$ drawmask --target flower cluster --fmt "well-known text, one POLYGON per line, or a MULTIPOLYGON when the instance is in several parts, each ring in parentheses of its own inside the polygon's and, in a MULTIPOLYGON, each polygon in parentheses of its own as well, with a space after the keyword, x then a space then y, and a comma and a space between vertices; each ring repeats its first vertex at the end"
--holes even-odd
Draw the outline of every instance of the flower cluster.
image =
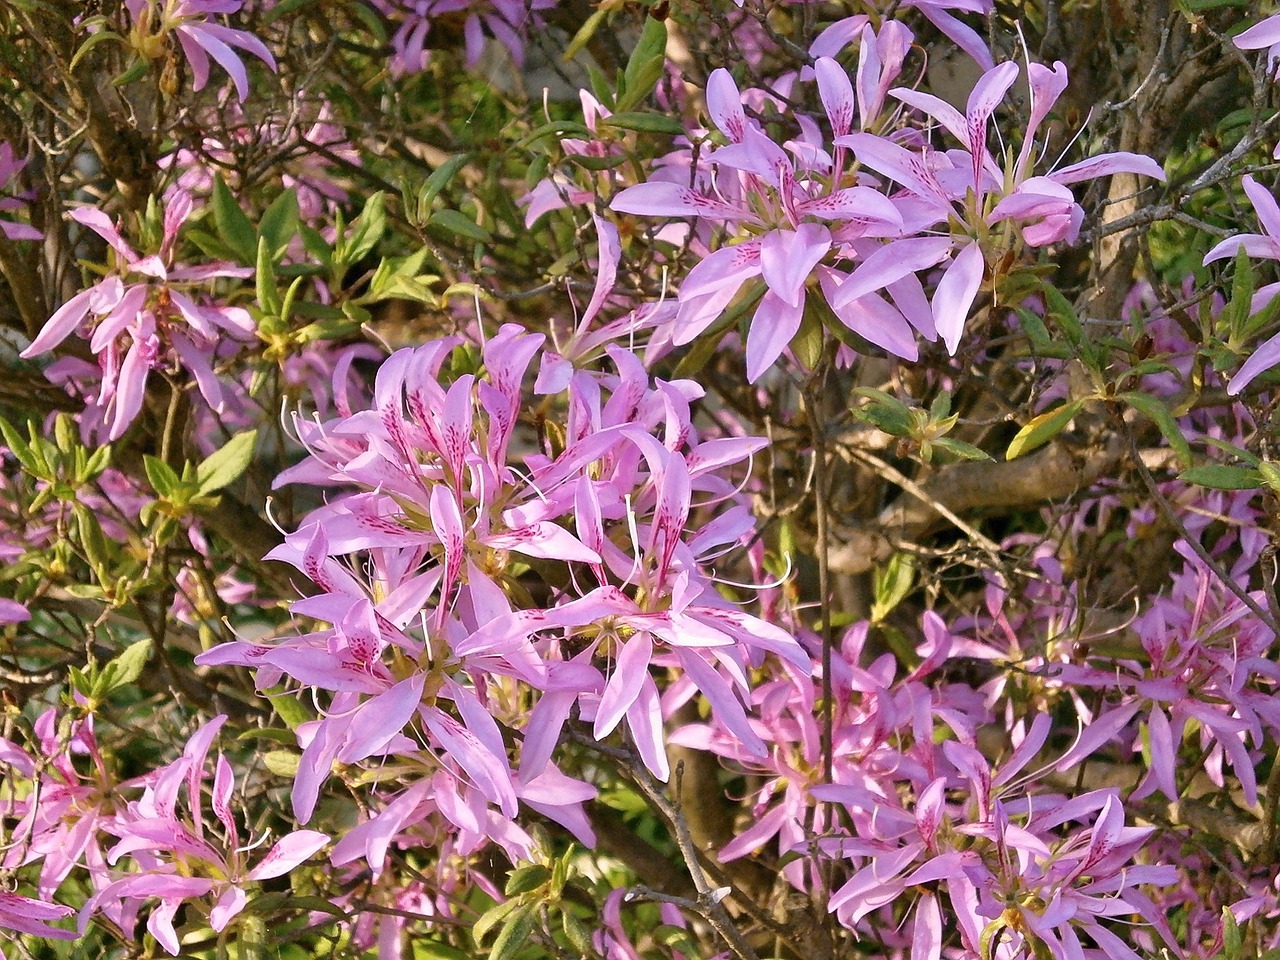
POLYGON ((142 256, 129 245, 109 218, 96 208, 83 207, 72 211, 71 219, 97 233, 115 253, 115 267, 108 275, 61 306, 21 356, 33 357, 51 350, 80 329, 86 334, 101 368, 101 384, 90 405, 106 420, 106 439, 119 438, 141 411, 150 371, 186 369, 207 403, 214 409, 222 408, 222 387, 213 370, 215 352, 225 335, 241 341, 253 338, 256 329, 246 309, 209 303, 194 289, 214 278, 252 276, 252 270, 217 262, 188 267, 173 263, 179 231, 194 211, 191 196, 181 193, 172 197, 163 217, 163 233, 157 253, 142 256))
POLYGON ((765 748, 746 723, 747 674, 770 654, 803 668, 808 658, 789 635, 725 601, 708 578, 706 564, 751 531, 750 517, 721 473, 759 448, 760 441, 728 437, 700 440, 689 407, 702 391, 689 381, 653 382, 633 355, 606 346, 616 374, 572 371, 566 389, 547 395, 534 435, 520 421, 522 380, 545 338, 507 325, 472 360, 455 338, 396 353, 379 368, 372 408, 323 423, 296 422, 311 456, 278 480, 357 488, 313 512, 272 556, 301 570, 320 592, 293 604, 294 613, 329 625, 276 644, 236 642, 203 654, 198 663, 252 666, 263 690, 280 682, 327 692, 323 717, 298 728, 304 748, 292 794, 294 814, 306 823, 332 767, 378 757, 378 811, 337 843, 335 864, 363 856, 374 871, 382 870, 388 846, 404 835, 443 828, 462 855, 492 841, 513 860, 529 860, 533 841, 513 820, 521 804, 559 822, 586 843, 594 836, 580 807, 596 790, 559 770, 553 757, 575 715, 597 741, 625 725, 628 743, 657 778, 668 778, 662 721, 675 704, 664 704, 652 670, 673 670, 688 678, 678 697, 701 691, 722 721, 760 755, 765 748), (692 535, 686 528, 691 513, 731 504, 692 535))
POLYGON ((525 40, 541 23, 538 12, 555 6, 555 0, 374 0, 375 5, 397 26, 391 41, 393 53, 390 67, 398 73, 414 73, 425 69, 429 57, 428 38, 434 25, 451 20, 460 21, 464 39, 467 66, 475 68, 483 54, 486 34, 499 42, 517 66, 523 65, 525 40))
POLYGON ((936 96, 890 85, 901 68, 911 34, 894 21, 877 32, 862 23, 857 89, 836 59, 819 55, 813 69, 831 135, 827 142, 813 118, 796 116, 802 136, 780 144, 743 110, 743 98, 726 69, 716 70, 707 83, 707 109, 726 144, 711 151, 694 170, 692 186, 658 178, 620 191, 610 205, 618 212, 664 217, 694 217, 723 224, 729 239, 694 267, 680 286, 678 311, 669 331, 675 344, 687 343, 709 330, 752 278, 764 279, 745 344, 748 380, 757 381, 795 338, 806 312, 806 289, 816 285, 832 314, 858 337, 908 361, 917 358, 916 337, 940 338, 953 355, 988 269, 1017 241, 1033 246, 1075 240, 1084 214, 1068 186, 1123 171, 1164 179, 1159 165, 1149 158, 1127 153, 1103 154, 1045 175, 1033 175, 1037 131, 1066 85, 1066 66, 1027 65, 1032 106, 1019 153, 1001 166, 987 148, 990 119, 1019 74, 1017 63, 992 66, 975 85, 963 114, 936 96), (942 152, 918 137, 911 148, 875 130, 885 109, 887 94, 957 137, 963 148, 942 152), (900 188, 886 195, 869 171, 885 176, 900 188), (930 298, 921 279, 934 287, 930 298))

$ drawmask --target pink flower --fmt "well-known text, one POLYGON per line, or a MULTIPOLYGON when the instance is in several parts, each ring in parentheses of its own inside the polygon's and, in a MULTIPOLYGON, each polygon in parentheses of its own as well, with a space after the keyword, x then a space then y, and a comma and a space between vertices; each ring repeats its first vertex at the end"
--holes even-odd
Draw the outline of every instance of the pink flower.
POLYGON ((104 213, 88 206, 71 211, 72 219, 98 233, 116 253, 115 271, 62 305, 21 355, 28 358, 53 349, 84 324, 89 328, 91 349, 97 354, 102 371, 101 387, 91 404, 111 416, 107 437, 111 441, 121 436, 142 407, 149 371, 164 366, 183 367, 191 373, 202 396, 215 409, 222 408, 222 390, 212 366, 214 347, 224 333, 243 340, 252 336, 255 329, 247 311, 241 308, 202 305, 186 291, 186 283, 201 284, 213 277, 249 277, 253 270, 220 263, 186 267, 173 264, 178 231, 193 209, 190 195, 178 194, 171 199, 164 215, 163 236, 158 254, 142 256, 132 249, 104 213))
POLYGON ((293 831, 276 842, 251 868, 248 861, 249 847, 242 844, 230 803, 235 787, 234 775, 225 756, 217 756, 210 804, 220 827, 211 827, 205 820, 202 793, 207 755, 213 738, 227 717, 221 715, 203 726, 190 738, 182 757, 158 770, 143 796, 105 826, 120 839, 106 856, 113 865, 127 855, 136 861, 137 870, 109 883, 86 901, 79 914, 80 931, 103 902, 160 900, 148 918, 147 928, 166 951, 175 956, 182 951, 173 922, 178 910, 186 900, 203 899, 211 928, 220 932, 246 907, 248 884, 285 875, 323 847, 330 840, 325 834, 308 830, 293 831), (179 813, 178 805, 185 785, 186 813, 179 813), (221 838, 213 835, 220 828, 221 838))
POLYGON ((276 68, 274 57, 262 41, 247 31, 230 28, 208 20, 211 15, 236 13, 243 6, 243 0, 126 0, 126 6, 133 22, 130 38, 133 45, 143 56, 153 59, 162 56, 170 33, 175 35, 192 69, 195 91, 200 90, 208 83, 211 59, 220 65, 232 78, 241 101, 246 100, 250 92, 247 71, 235 48, 243 50, 261 59, 275 72, 276 68))
POLYGON ((1235 36, 1232 41, 1238 48, 1246 50, 1268 48, 1268 64, 1273 67, 1280 56, 1280 13, 1266 18, 1235 36))
POLYGON ((75 911, 70 907, 43 901, 6 891, 0 891, 0 929, 6 929, 21 934, 27 934, 54 939, 69 940, 78 939, 75 931, 61 929, 50 925, 50 921, 56 921, 73 915, 75 911))
MULTIPOLYGON (((1260 234, 1239 234, 1222 240, 1205 255, 1204 264, 1233 257, 1242 249, 1248 257, 1275 260, 1280 260, 1280 207, 1272 193, 1247 174, 1242 180, 1243 188, 1255 211, 1264 233, 1260 234)), ((1252 380, 1262 373, 1280 363, 1280 334, 1276 334, 1257 347, 1228 383, 1228 393, 1233 396, 1243 391, 1252 380)), ((1250 308, 1251 315, 1259 312, 1280 293, 1280 283, 1271 283, 1259 288, 1254 294, 1250 308)), ((1280 17, 1275 17, 1277 27, 1280 31, 1280 17)))
MULTIPOLYGON (((7 142, 0 142, 0 193, 6 190, 26 165, 27 159, 15 159, 12 145, 7 142)), ((29 224, 7 219, 0 219, 0 231, 8 240, 38 240, 43 238, 43 234, 29 224)), ((7 196, 0 196, 0 213, 12 213, 24 209, 31 198, 30 194, 17 193, 7 196)))
MULTIPOLYGON (((818 266, 843 243, 856 237, 893 235, 901 228, 902 216, 882 195, 864 186, 838 186, 844 152, 837 149, 834 159, 819 144, 807 141, 789 143, 797 160, 746 118, 740 94, 727 70, 719 69, 707 81, 707 105, 714 123, 730 142, 709 156, 715 183, 702 189, 655 180, 627 188, 616 195, 610 206, 619 212, 664 217, 695 217, 723 221, 743 236, 741 242, 718 249, 693 268, 681 286, 673 340, 676 345, 690 342, 715 322, 747 281, 762 278, 765 290, 751 320, 746 345, 747 377, 753 383, 777 360, 798 331, 806 306, 806 289, 812 277, 823 277, 818 266)), ((815 68, 826 113, 837 138, 849 132, 856 104, 849 79, 834 61, 820 57, 815 68)), ((916 353, 905 323, 895 326, 892 307, 886 323, 861 323, 861 318, 836 311, 840 318, 873 341, 913 359, 916 353)))
POLYGON ((418 72, 425 68, 429 55, 426 42, 433 20, 447 15, 465 13, 464 38, 467 65, 474 68, 479 63, 487 34, 501 43, 518 67, 524 64, 524 41, 531 29, 536 29, 541 22, 536 13, 554 6, 554 0, 429 0, 374 0, 375 5, 399 26, 391 41, 394 53, 391 65, 395 74, 418 72))

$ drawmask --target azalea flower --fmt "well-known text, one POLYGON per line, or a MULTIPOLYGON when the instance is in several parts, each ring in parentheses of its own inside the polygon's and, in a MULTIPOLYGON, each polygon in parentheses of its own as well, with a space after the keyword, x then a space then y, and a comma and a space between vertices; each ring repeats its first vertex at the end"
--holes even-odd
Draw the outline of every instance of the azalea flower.
POLYGON ((70 218, 100 235, 115 252, 115 269, 95 285, 73 297, 57 310, 21 356, 28 358, 52 350, 79 328, 86 326, 91 350, 97 354, 102 373, 101 387, 91 403, 110 417, 107 440, 118 439, 141 410, 150 370, 166 366, 184 368, 191 373, 202 396, 214 410, 223 407, 222 389, 213 370, 213 350, 224 333, 241 340, 251 339, 256 329, 246 309, 202 304, 187 291, 190 286, 220 277, 242 278, 252 275, 252 270, 218 262, 197 266, 180 266, 173 263, 179 230, 194 208, 189 194, 172 196, 163 217, 163 235, 158 253, 142 256, 129 245, 109 218, 96 208, 84 207, 72 211, 70 218))
POLYGON ((209 20, 210 15, 237 13, 243 5, 243 0, 124 0, 133 24, 129 37, 133 46, 144 58, 155 59, 164 55, 170 33, 175 36, 192 69, 195 91, 201 90, 208 83, 211 59, 222 67, 232 79, 242 102, 250 93, 247 71, 235 49, 243 50, 263 60, 273 72, 277 69, 273 55, 261 40, 247 31, 234 29, 209 20))
POLYGON ((541 22, 537 12, 552 8, 556 0, 374 0, 375 5, 389 18, 398 23, 398 28, 392 38, 392 70, 396 75, 424 70, 429 54, 426 43, 433 21, 445 16, 465 14, 464 37, 467 66, 473 68, 477 66, 483 53, 486 33, 504 46, 517 67, 524 64, 524 42, 531 29, 536 29, 541 22))
MULTIPOLYGON (((52 926, 50 921, 57 921, 73 915, 75 911, 70 907, 32 898, 8 891, 0 891, 0 929, 9 930, 19 934, 28 934, 52 939, 69 940, 77 939, 77 932, 52 926)), ((0 960, 4 959, 4 953, 0 950, 0 960)))
MULTIPOLYGON (((746 282, 759 277, 766 288, 750 322, 746 346, 747 379, 754 383, 777 360, 799 329, 804 314, 807 283, 828 254, 855 236, 894 235, 902 223, 900 212, 878 192, 864 186, 832 186, 842 166, 839 152, 834 159, 813 142, 790 144, 796 159, 746 118, 740 93, 730 74, 722 68, 712 73, 707 86, 707 108, 715 125, 730 142, 709 156, 717 193, 655 180, 624 189, 611 201, 612 210, 651 216, 699 217, 726 222, 742 235, 740 241, 717 250, 694 267, 681 286, 672 342, 686 344, 713 325, 746 282)), ((855 108, 852 86, 841 68, 830 58, 819 58, 815 68, 827 115, 837 138, 849 132, 855 108)), ((837 315, 874 342, 915 355, 914 345, 837 310, 837 315)))
MULTIPOLYGON (((6 190, 26 165, 27 159, 16 159, 11 143, 0 142, 0 193, 6 190)), ((8 240, 38 240, 43 238, 43 233, 29 224, 7 219, 0 219, 0 231, 8 240)), ((0 196, 0 213, 11 213, 22 210, 27 206, 30 196, 22 194, 14 194, 7 196, 0 196)))
POLYGON ((1035 63, 1028 66, 1032 109, 1020 151, 1004 171, 987 148, 990 119, 1019 74, 1017 63, 1005 62, 987 71, 971 90, 964 114, 937 96, 906 88, 891 89, 890 94, 938 123, 962 144, 961 152, 911 151, 890 139, 863 132, 837 137, 835 144, 851 148, 859 162, 899 183, 908 193, 901 204, 908 235, 954 220, 965 224, 967 235, 955 238, 955 251, 932 238, 908 236, 886 243, 872 273, 873 253, 846 284, 835 285, 831 298, 833 308, 840 308, 866 293, 865 278, 886 277, 895 280, 948 259, 927 312, 923 306, 923 290, 915 290, 915 310, 906 314, 921 329, 931 313, 933 325, 951 353, 955 352, 973 302, 981 286, 989 253, 983 245, 990 228, 1006 220, 1021 224, 1021 238, 1029 247, 1076 239, 1084 215, 1068 186, 1075 183, 1124 171, 1164 180, 1163 170, 1150 158, 1126 152, 1103 154, 1040 176, 1033 176, 1035 135, 1067 83, 1065 64, 1059 62, 1051 69, 1035 63))
MULTIPOLYGON (((1234 257, 1241 248, 1251 258, 1280 260, 1280 207, 1271 192, 1261 185, 1250 175, 1242 178, 1242 186, 1254 209, 1263 230, 1263 234, 1238 234, 1222 240, 1205 255, 1204 264, 1234 257)), ((1233 396, 1244 390, 1251 381, 1280 362, 1280 332, 1257 347, 1228 383, 1228 393, 1233 396)), ((1256 291, 1251 302, 1250 313, 1255 314, 1269 304, 1280 292, 1280 282, 1265 285, 1256 291)))
POLYGON ((222 714, 200 728, 189 740, 182 756, 158 770, 141 798, 107 824, 106 829, 120 838, 106 856, 112 865, 129 855, 139 868, 111 882, 86 901, 78 916, 81 934, 95 911, 105 902, 160 900, 147 920, 147 929, 167 952, 176 956, 182 951, 173 922, 177 912, 187 900, 203 900, 212 929, 221 932, 247 905, 247 885, 285 875, 312 856, 330 840, 324 833, 302 829, 283 836, 250 868, 249 847, 242 844, 230 803, 235 787, 234 773, 224 755, 217 756, 210 803, 223 835, 217 838, 205 820, 202 793, 207 755, 215 735, 227 718, 222 714), (178 805, 185 785, 186 811, 180 814, 178 805))
POLYGON ((1275 14, 1246 29, 1233 38, 1233 42, 1238 48, 1246 50, 1268 49, 1268 65, 1273 68, 1280 57, 1280 14, 1275 14))

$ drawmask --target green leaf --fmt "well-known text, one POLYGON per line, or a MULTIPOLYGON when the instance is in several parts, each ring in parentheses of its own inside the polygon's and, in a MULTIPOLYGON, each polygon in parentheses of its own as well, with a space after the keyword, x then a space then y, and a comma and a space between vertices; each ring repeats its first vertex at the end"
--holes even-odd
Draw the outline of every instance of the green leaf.
POLYGON ((689 955, 694 955, 698 952, 696 946, 690 937, 689 931, 681 927, 669 924, 661 924, 653 930, 652 935, 654 941, 667 948, 689 955))
POLYGON ((251 728, 242 732, 236 737, 237 741, 263 740, 289 747, 296 746, 297 742, 297 735, 292 730, 280 728, 251 728))
POLYGON ((914 556, 901 552, 893 555, 883 567, 877 567, 873 572, 873 601, 870 617, 873 624, 881 622, 910 592, 914 584, 916 566, 914 556))
POLYGON ((241 263, 250 265, 254 262, 257 250, 257 234, 252 224, 230 192, 220 174, 215 176, 211 202, 219 238, 234 252, 241 263))
POLYGON ((1224 906, 1222 912, 1223 944, 1223 954, 1227 960, 1239 960, 1243 944, 1243 937, 1230 907, 1224 906))
POLYGON ((602 125, 632 131, 680 136, 686 132, 683 124, 671 116, 656 113, 625 111, 613 115, 600 121, 602 125))
POLYGON ((1259 463, 1257 468, 1264 484, 1274 492, 1280 493, 1280 465, 1269 461, 1264 460, 1259 463))
POLYGON ((136 57, 125 71, 113 78, 112 82, 113 86, 122 87, 137 81, 148 74, 150 66, 150 61, 141 57, 136 57))
POLYGON ((1182 433, 1173 415, 1161 400, 1147 394, 1132 392, 1118 395, 1117 399, 1126 402, 1156 424, 1175 452, 1184 469, 1192 467, 1192 457, 1190 447, 1182 433))
POLYGON ((298 726, 314 717, 296 697, 280 688, 276 688, 267 694, 276 713, 291 730, 296 730, 298 726))
POLYGON ((76 476, 76 482, 82 485, 95 479, 109 466, 112 454, 112 449, 110 445, 105 445, 94 449, 87 459, 83 468, 76 476))
POLYGON ((477 945, 480 946, 491 930, 520 906, 520 902, 516 900, 507 900, 491 907, 475 921, 472 930, 472 935, 477 945))
POLYGON ((629 59, 623 75, 623 91, 616 104, 616 112, 627 112, 647 98, 662 75, 665 67, 665 55, 667 40, 667 30, 664 21, 649 15, 645 20, 641 36, 629 59))
POLYGON ((534 929, 536 921, 535 907, 531 904, 521 907, 511 915, 496 938, 489 954, 489 960, 512 960, 525 945, 534 929))
POLYGON ((108 572, 110 556, 108 543, 94 512, 80 502, 73 502, 72 507, 76 517, 80 544, 91 567, 102 582, 108 572))
POLYGON ((259 307, 266 315, 278 317, 283 310, 274 265, 274 260, 269 243, 264 236, 258 240, 256 260, 255 289, 259 307))
POLYGON ((491 238, 490 233, 471 219, 459 211, 450 209, 435 211, 428 220, 428 226, 434 226, 447 232, 478 242, 488 242, 491 238))
POLYGON ((1046 283, 1043 288, 1047 311, 1075 352, 1086 365, 1092 369, 1097 370, 1099 365, 1096 349, 1086 335, 1083 327, 1072 305, 1055 286, 1046 283))
POLYGON ((348 2, 345 7, 356 16, 375 39, 377 46, 385 46, 388 41, 388 35, 381 15, 362 2, 348 2))
POLYGON ((988 453, 980 448, 966 442, 947 437, 943 437, 931 441, 932 445, 962 459, 979 461, 993 459, 988 453))
POLYGON ((1252 313, 1251 306, 1256 284, 1254 268, 1242 243, 1237 251, 1232 282, 1232 294, 1231 299, 1224 313, 1229 316, 1229 328, 1234 335, 1242 327, 1252 313))
POLYGON ((106 665, 102 673, 96 692, 99 698, 115 689, 134 682, 140 677, 150 658, 152 650, 152 640, 144 639, 132 644, 106 665))
POLYGON ((546 884, 552 875, 550 869, 540 864, 526 864, 512 871, 506 884, 505 893, 507 897, 513 897, 539 888, 546 884))
POLYGON ((453 178, 472 158, 472 154, 464 153, 453 156, 438 167, 429 175, 417 194, 418 216, 424 219, 428 217, 436 197, 453 178))
POLYGON ((895 436, 906 437, 911 433, 914 423, 912 408, 888 393, 874 388, 858 388, 854 392, 859 395, 870 399, 872 403, 855 408, 852 412, 855 417, 871 424, 886 433, 895 436))
POLYGON ((590 932, 581 922, 566 909, 562 913, 562 925, 565 935, 572 947, 585 957, 590 955, 592 951, 590 932))
POLYGON ((263 23, 270 24, 283 17, 290 15, 303 8, 317 2, 317 0, 278 0, 275 4, 263 14, 263 23))
POLYGON ((300 766, 301 754, 290 750, 279 750, 277 751, 268 751, 262 755, 262 762, 272 774, 283 778, 295 778, 300 766))
POLYGON ((203 461, 197 468, 196 475, 199 496, 204 496, 227 486, 236 480, 247 468, 252 459, 257 433, 256 429, 237 435, 203 461))
POLYGON ((434 941, 423 941, 415 938, 412 946, 414 960, 474 960, 474 957, 450 945, 434 941))
POLYGON ((179 491, 181 484, 180 478, 168 464, 158 458, 151 455, 144 455, 144 470, 153 489, 161 498, 169 499, 175 496, 179 491))
POLYGON ((348 264, 357 263, 372 250, 385 234, 387 222, 385 204, 385 193, 380 191, 370 196, 359 216, 352 222, 350 236, 346 238, 343 248, 343 257, 348 264))
POLYGON ((593 132, 581 122, 566 120, 552 120, 535 128, 514 145, 514 149, 522 150, 543 137, 555 135, 558 139, 569 137, 590 139, 594 137, 593 132))
POLYGON ((0 433, 9 449, 25 469, 30 473, 38 475, 36 461, 31 448, 20 432, 6 420, 0 418, 0 433))
MULTIPOLYGON (((805 310, 799 328, 789 346, 801 364, 810 369, 816 368, 821 359, 826 343, 825 331, 822 323, 813 310, 805 310)), ((761 322, 760 318, 753 318, 753 322, 761 322)))
POLYGON ((1027 423, 1015 436, 1009 445, 1005 455, 1007 460, 1014 459, 1040 447, 1062 432, 1083 406, 1084 400, 1074 400, 1058 407, 1053 410, 1037 416, 1027 423))
POLYGON ((91 35, 79 48, 73 56, 67 67, 68 71, 73 71, 81 60, 95 47, 99 44, 106 41, 116 41, 124 43, 124 38, 116 32, 101 29, 91 35))
POLYGON ((562 56, 562 62, 570 62, 589 42, 604 18, 610 11, 601 5, 591 14, 578 30, 566 48, 562 56))
POLYGON ((283 256, 298 230, 300 216, 296 190, 292 188, 280 193, 263 214, 259 224, 258 239, 266 241, 273 263, 283 256))

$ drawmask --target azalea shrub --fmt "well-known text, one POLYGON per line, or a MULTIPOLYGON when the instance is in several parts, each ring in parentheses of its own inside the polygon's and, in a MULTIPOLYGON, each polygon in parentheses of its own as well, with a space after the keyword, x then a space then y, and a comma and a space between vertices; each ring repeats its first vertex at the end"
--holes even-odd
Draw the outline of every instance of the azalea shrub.
POLYGON ((841 960, 1276 960, 1280 955, 1280 612, 1277 549, 1280 352, 1280 10, 1243 0, 1068 4, 1006 0, 641 0, 9 0, 0 10, 0 894, 0 959, 189 956, 211 960, 841 960))

